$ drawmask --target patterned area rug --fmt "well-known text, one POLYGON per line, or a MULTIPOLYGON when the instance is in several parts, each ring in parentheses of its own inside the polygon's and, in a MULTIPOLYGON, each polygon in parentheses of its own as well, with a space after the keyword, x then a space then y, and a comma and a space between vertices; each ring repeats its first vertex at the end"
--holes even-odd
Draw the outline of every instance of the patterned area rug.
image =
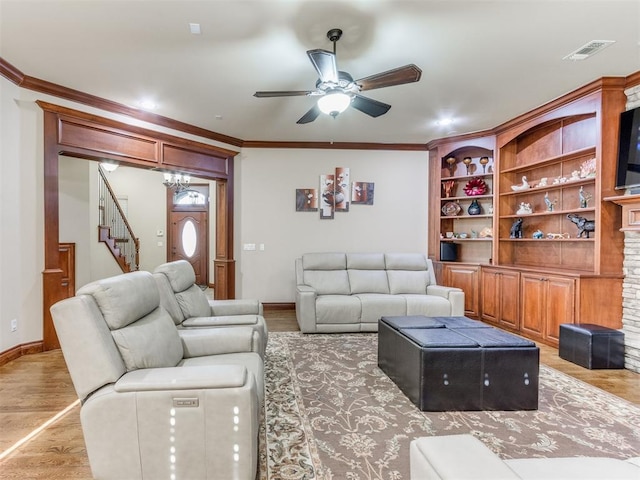
POLYGON ((311 335, 292 332, 270 334, 265 371, 266 377, 265 428, 262 434, 260 478, 272 480, 322 479, 379 480, 409 479, 409 443, 414 437, 468 433, 477 437, 503 458, 585 456, 607 456, 621 458, 640 456, 640 408, 628 402, 543 365, 540 369, 539 409, 535 411, 421 412, 377 366, 377 334, 311 335))

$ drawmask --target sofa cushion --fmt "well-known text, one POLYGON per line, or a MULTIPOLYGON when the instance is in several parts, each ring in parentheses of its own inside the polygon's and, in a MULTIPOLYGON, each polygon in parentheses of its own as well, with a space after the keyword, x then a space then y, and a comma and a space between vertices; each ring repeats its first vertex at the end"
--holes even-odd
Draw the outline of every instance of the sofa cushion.
POLYGON ((329 270, 325 271, 317 270, 308 270, 304 272, 304 284, 311 286, 317 291, 318 295, 350 295, 350 286, 347 271, 343 269, 344 270, 329 270))
POLYGON ((383 253, 349 253, 346 255, 347 265, 347 269, 366 270, 385 270, 385 258, 383 253))
POLYGON ((137 271, 89 283, 78 290, 77 295, 87 294, 92 296, 96 302, 110 330, 119 329, 133 322, 155 310, 160 304, 159 292, 151 273, 143 271, 137 271))
POLYGON ((348 275, 351 294, 372 293, 389 294, 389 287, 386 272, 383 270, 348 270, 348 275))
POLYGON ((427 270, 427 263, 426 258, 423 254, 407 253, 387 253, 385 256, 386 270, 427 270))
POLYGON ((196 317, 211 316, 211 308, 206 296, 200 288, 193 283, 188 289, 176 294, 175 297, 185 318, 196 317))
POLYGON ((346 269, 346 254, 342 253, 310 253, 302 255, 302 266, 304 270, 342 270, 346 269))
POLYGON ((402 316, 406 314, 406 304, 405 299, 401 296, 397 296, 381 294, 360 294, 355 296, 360 299, 362 307, 361 318, 361 322, 366 323, 377 323, 381 316, 402 316))
POLYGON ((426 295, 426 288, 429 284, 429 274, 426 270, 418 271, 389 270, 387 273, 389 285, 389 292, 392 294, 417 294, 426 295))
POLYGON ((123 359, 128 371, 144 368, 171 367, 176 366, 183 356, 183 347, 178 332, 170 316, 162 307, 158 307, 151 313, 125 327, 111 331, 111 333, 123 359))
POLYGON ((355 296, 345 295, 324 295, 317 298, 316 303, 316 318, 317 324, 355 324, 360 323, 361 307, 360 299, 355 296))
POLYGON ((420 295, 404 294, 400 296, 405 298, 407 309, 407 315, 441 316, 447 317, 452 315, 452 306, 449 300, 445 298, 432 295, 420 295))

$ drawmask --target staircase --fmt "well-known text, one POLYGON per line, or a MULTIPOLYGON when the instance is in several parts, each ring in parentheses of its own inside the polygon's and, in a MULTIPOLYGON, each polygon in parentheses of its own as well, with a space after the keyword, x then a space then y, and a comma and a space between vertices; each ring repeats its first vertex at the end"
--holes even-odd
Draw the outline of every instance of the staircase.
POLYGON ((98 240, 106 245, 123 272, 137 271, 139 267, 139 240, 135 235, 106 177, 102 167, 98 165, 99 175, 99 215, 98 240))

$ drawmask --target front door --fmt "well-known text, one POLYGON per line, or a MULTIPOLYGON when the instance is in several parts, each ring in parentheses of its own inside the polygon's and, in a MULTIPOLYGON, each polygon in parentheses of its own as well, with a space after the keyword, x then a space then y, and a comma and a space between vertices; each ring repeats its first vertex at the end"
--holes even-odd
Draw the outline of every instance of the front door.
POLYGON ((168 261, 185 260, 191 263, 195 272, 197 285, 208 285, 208 213, 208 185, 193 185, 187 190, 177 193, 170 191, 168 201, 170 205, 168 224, 168 261))

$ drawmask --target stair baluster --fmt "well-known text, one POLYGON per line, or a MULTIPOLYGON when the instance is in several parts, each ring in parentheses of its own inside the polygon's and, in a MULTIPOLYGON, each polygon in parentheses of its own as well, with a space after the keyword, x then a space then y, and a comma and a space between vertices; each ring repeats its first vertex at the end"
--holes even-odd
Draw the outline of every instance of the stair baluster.
POLYGON ((99 240, 105 243, 124 273, 139 270, 139 240, 135 235, 105 175, 103 168, 99 165, 99 224, 98 228, 99 240))

